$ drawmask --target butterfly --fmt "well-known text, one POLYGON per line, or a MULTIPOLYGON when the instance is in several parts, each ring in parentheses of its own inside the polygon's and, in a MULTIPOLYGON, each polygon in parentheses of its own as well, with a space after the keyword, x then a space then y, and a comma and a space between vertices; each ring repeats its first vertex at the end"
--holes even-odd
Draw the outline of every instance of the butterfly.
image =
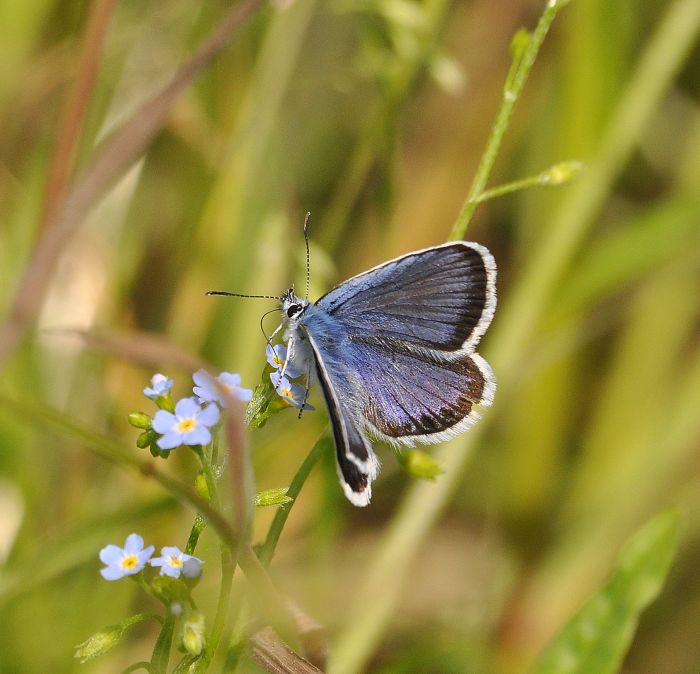
POLYGON ((496 264, 490 252, 478 243, 457 241, 407 253, 355 276, 338 285, 312 304, 308 299, 308 240, 307 236, 307 295, 301 298, 291 288, 279 296, 288 361, 308 373, 307 383, 318 381, 327 407, 335 442, 337 471, 344 493, 352 504, 362 507, 370 504, 372 484, 380 469, 370 438, 380 440, 395 446, 412 446, 418 443, 438 443, 464 432, 480 418, 475 406, 489 406, 493 400, 496 382, 490 365, 474 351, 492 320, 496 306, 496 264))

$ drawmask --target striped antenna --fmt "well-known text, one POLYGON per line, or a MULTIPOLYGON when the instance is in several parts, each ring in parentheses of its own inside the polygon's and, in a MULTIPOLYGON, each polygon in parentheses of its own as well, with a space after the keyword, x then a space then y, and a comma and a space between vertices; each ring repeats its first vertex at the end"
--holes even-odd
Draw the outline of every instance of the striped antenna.
POLYGON ((305 299, 308 301, 310 289, 310 251, 309 247, 308 226, 309 221, 311 213, 307 212, 304 222, 304 229, 303 227, 306 250, 306 288, 305 299))
POLYGON ((208 291, 205 295, 212 296, 224 296, 245 298, 274 299, 279 301, 283 300, 281 296, 259 295, 255 295, 235 293, 223 291, 208 291))

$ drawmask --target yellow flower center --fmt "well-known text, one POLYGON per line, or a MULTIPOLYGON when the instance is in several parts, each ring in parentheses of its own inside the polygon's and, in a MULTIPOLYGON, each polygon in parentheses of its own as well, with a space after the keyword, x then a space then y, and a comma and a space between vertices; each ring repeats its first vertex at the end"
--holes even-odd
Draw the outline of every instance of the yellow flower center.
POLYGON ((130 570, 136 567, 138 563, 138 559, 136 555, 128 555, 123 557, 120 564, 123 569, 130 570))
POLYGON ((169 561, 170 566, 173 567, 182 567, 183 565, 183 560, 178 557, 174 556, 170 556, 169 561))
POLYGON ((284 360, 282 360, 279 356, 275 355, 274 355, 273 359, 274 363, 278 366, 283 366, 284 364, 284 360))
POLYGON ((183 419, 178 422, 177 427, 178 432, 183 433, 188 433, 194 431, 197 427, 197 422, 193 417, 183 419))
POLYGON ((293 398, 293 394, 291 389, 289 388, 281 388, 280 393, 284 396, 289 398, 293 398))

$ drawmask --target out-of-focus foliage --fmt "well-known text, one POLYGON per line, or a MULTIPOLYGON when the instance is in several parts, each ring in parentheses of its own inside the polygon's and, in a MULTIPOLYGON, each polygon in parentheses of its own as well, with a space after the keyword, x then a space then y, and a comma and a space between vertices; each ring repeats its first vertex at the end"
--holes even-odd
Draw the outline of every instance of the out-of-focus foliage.
MULTIPOLYGON (((450 461, 450 447, 429 449, 445 472, 432 481, 411 478, 388 449, 379 448, 383 468, 369 509, 354 509, 341 496, 330 451, 316 467, 290 512, 270 569, 279 587, 327 630, 333 644, 363 643, 370 672, 522 672, 589 599, 602 591, 626 540, 657 512, 675 505, 686 520, 674 562, 658 599, 642 616, 625 661, 626 671, 672 674, 696 670, 700 659, 700 310, 700 13, 691 0, 573 0, 556 19, 518 105, 488 187, 534 175, 562 161, 581 160, 585 167, 575 181, 560 187, 535 187, 480 204, 466 237, 490 247, 499 265, 499 309, 479 351, 493 361, 499 388, 494 406, 474 430, 466 460, 450 461), (423 507, 449 478, 459 477, 446 502, 422 522, 423 507), (410 554, 382 571, 389 540, 410 554), (366 609, 380 617, 357 637, 366 609), (362 607, 353 602, 376 585, 381 589, 362 607), (380 592, 396 578, 403 580, 396 595, 380 592), (508 332, 512 325, 529 325, 528 334, 508 332)), ((545 3, 533 0, 367 0, 363 2, 296 0, 257 11, 178 99, 144 153, 100 197, 63 250, 29 331, 1 366, 0 397, 31 401, 34 416, 0 405, 0 672, 112 672, 149 657, 157 631, 148 623, 128 631, 111 653, 80 666, 72 656, 75 643, 143 608, 132 583, 107 584, 98 576, 100 547, 137 529, 153 540, 186 540, 193 515, 152 483, 107 464, 86 449, 84 435, 44 430, 41 409, 77 420, 139 454, 127 414, 147 407, 141 391, 156 370, 174 377, 176 398, 188 394, 192 372, 175 353, 197 354, 221 370, 240 372, 247 388, 268 380, 260 318, 275 302, 205 297, 209 289, 271 294, 304 284, 303 214, 311 210, 312 299, 343 278, 404 252, 445 241, 464 200, 500 102, 513 36, 522 25, 532 29, 545 3), (143 333, 161 335, 156 347, 143 333)), ((230 8, 230 2, 3 0, 0 10, 0 321, 5 322, 27 266, 63 191, 52 190, 58 165, 68 186, 87 169, 111 133, 163 87, 230 8), (100 44, 88 41, 99 19, 105 22, 100 44), (94 68, 94 86, 75 87, 94 68)), ((285 410, 248 434, 258 492, 286 487, 326 424, 323 403, 314 393, 315 413, 285 410)), ((213 560, 198 589, 203 615, 212 613, 218 578, 213 560)), ((184 479, 193 475, 193 457, 180 451, 164 467, 184 479)), ((278 507, 255 509, 254 542, 262 540, 278 507)), ((197 556, 217 560, 216 537, 205 529, 197 556)), ((660 535, 653 553, 662 561, 675 544, 660 535)), ((256 671, 246 658, 239 671, 256 671)))

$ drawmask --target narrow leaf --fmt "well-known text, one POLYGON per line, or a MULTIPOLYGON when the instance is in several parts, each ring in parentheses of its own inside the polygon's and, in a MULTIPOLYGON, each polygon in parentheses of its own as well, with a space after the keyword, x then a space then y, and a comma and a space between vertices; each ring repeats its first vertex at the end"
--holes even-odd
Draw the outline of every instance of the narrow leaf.
POLYGON ((660 513, 628 540, 621 552, 617 567, 611 578, 596 595, 592 597, 544 650, 531 674, 604 674, 617 672, 633 638, 640 614, 659 594, 678 546, 680 518, 676 511, 660 513))

